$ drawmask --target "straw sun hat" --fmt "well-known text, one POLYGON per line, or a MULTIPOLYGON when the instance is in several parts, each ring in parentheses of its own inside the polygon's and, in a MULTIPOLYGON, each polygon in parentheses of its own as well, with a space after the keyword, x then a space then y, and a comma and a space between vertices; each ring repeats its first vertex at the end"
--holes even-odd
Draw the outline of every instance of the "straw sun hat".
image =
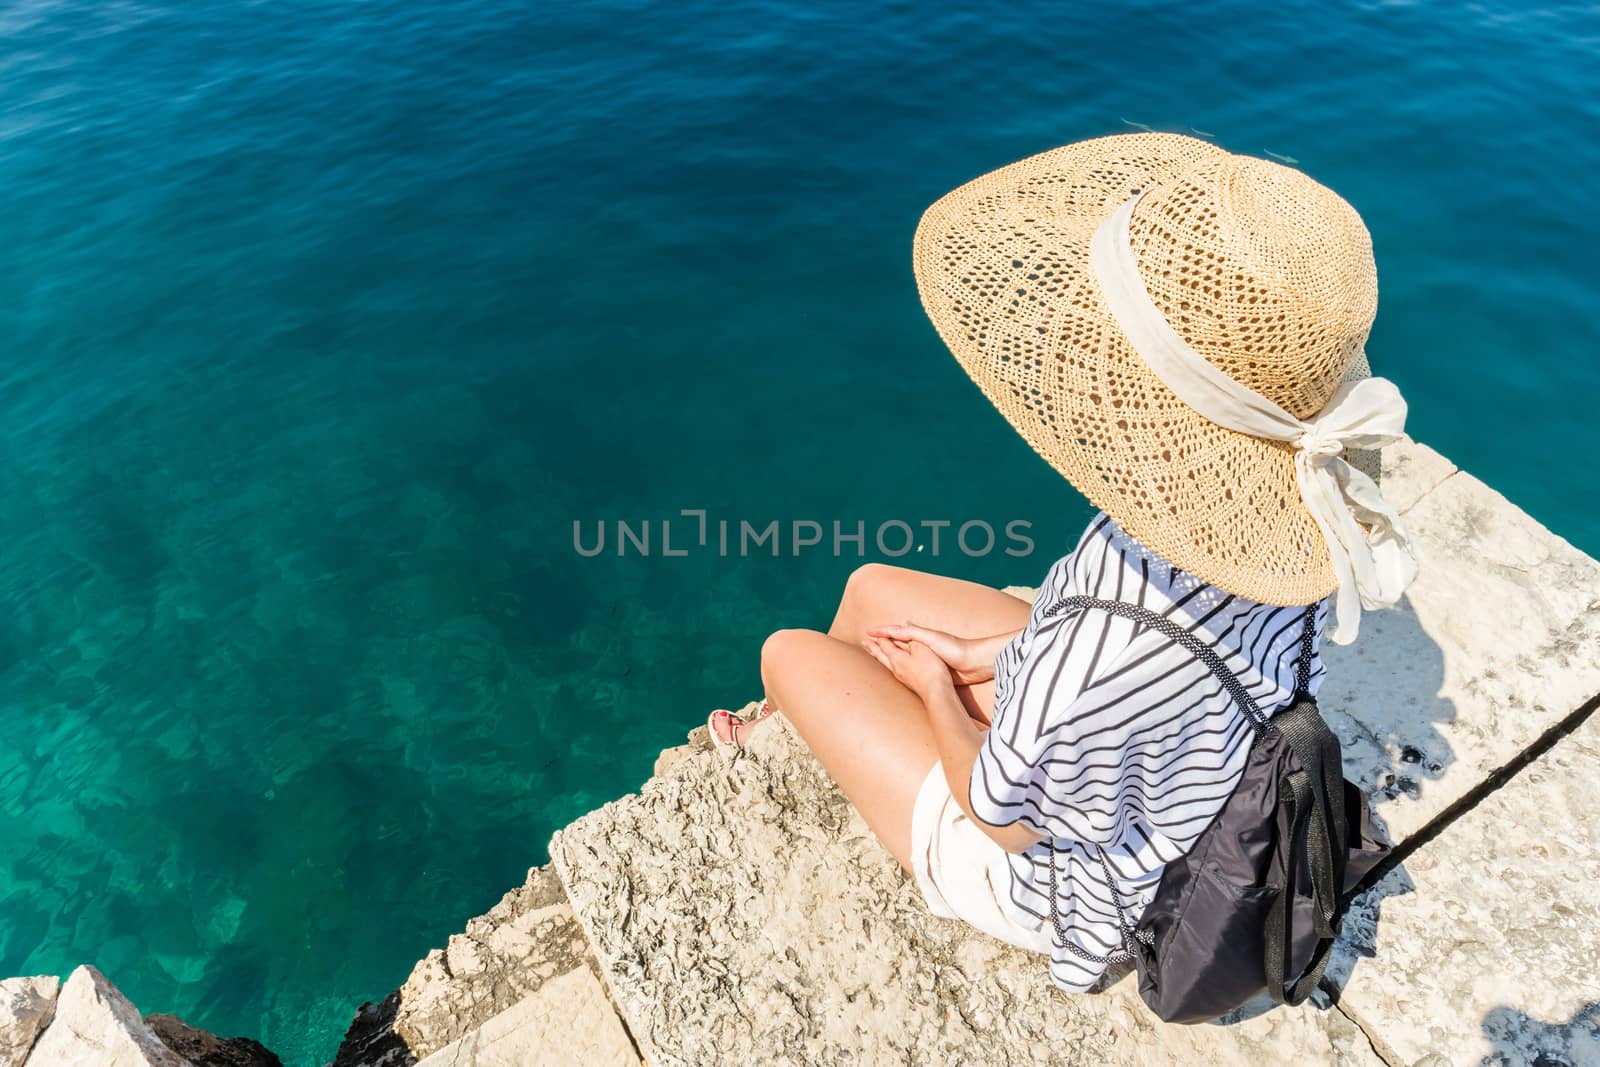
POLYGON ((1260 602, 1297 606, 1360 583, 1360 601, 1370 608, 1399 597, 1394 581, 1341 582, 1354 554, 1359 575, 1370 546, 1353 546, 1344 557, 1329 527, 1345 521, 1331 503, 1314 515, 1307 504, 1318 486, 1365 482, 1353 507, 1362 540, 1378 536, 1401 544, 1410 559, 1392 510, 1383 506, 1375 484, 1375 452, 1361 453, 1398 437, 1405 407, 1391 384, 1370 375, 1362 352, 1376 309, 1377 283, 1370 237, 1355 209, 1296 169, 1233 153, 1194 138, 1158 133, 1119 135, 1071 144, 990 172, 951 192, 928 208, 915 234, 913 266, 924 309, 964 369, 1026 442, 1128 533, 1172 563, 1223 589, 1260 602), (1175 331, 1173 346, 1213 367, 1188 368, 1270 413, 1286 430, 1238 431, 1201 414, 1172 387, 1173 374, 1157 375, 1149 348, 1175 331), (1356 383, 1390 391, 1377 398, 1389 417, 1377 433, 1371 414, 1345 419, 1331 443, 1312 424, 1356 383), (1124 298, 1115 312, 1103 254, 1121 249, 1136 297, 1124 298), (1129 339, 1129 298, 1164 320, 1137 346, 1129 339))

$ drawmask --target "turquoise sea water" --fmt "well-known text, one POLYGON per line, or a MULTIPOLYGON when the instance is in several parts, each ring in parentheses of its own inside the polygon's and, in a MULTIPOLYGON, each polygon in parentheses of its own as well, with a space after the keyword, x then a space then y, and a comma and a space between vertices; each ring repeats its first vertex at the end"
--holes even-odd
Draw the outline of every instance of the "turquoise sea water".
POLYGON ((552 830, 646 778, 654 756, 717 705, 757 695, 756 647, 775 626, 821 624, 857 550, 771 554, 663 556, 576 553, 572 524, 673 519, 676 548, 694 540, 685 507, 735 521, 868 524, 885 521, 1031 521, 1032 557, 923 550, 916 564, 993 583, 1036 581, 1089 510, 983 403, 923 321, 909 271, 909 239, 922 207, 976 173, 1069 140, 1138 127, 1202 131, 1230 149, 1287 157, 1352 200, 1373 229, 1383 293, 1371 358, 1412 400, 1411 429, 1589 552, 1600 552, 1592 412, 1599 382, 1596 278, 1600 17, 1593 5, 1222 3, 954 7, 781 2, 554 5, 490 2, 23 0, 0 9, 0 976, 99 964, 143 1008, 263 1040, 296 1066, 328 1059, 356 1004, 394 988, 415 960, 542 862, 552 830))

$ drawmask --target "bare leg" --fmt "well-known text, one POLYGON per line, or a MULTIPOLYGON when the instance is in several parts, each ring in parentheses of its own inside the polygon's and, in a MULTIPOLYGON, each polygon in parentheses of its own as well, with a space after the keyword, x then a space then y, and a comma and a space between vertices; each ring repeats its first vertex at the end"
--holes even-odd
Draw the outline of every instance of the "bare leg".
MULTIPOLYGON (((1021 629, 1029 618, 1030 604, 986 585, 873 562, 857 568, 848 580, 828 635, 852 647, 859 645, 868 627, 909 621, 965 637, 982 637, 1021 629)), ((981 725, 987 726, 992 719, 993 683, 956 687, 970 715, 981 725)), ((719 724, 720 740, 744 742, 758 723, 743 722, 734 717, 719 724)))
MULTIPOLYGON (((1032 605, 990 586, 882 564, 867 564, 852 572, 828 635, 854 646, 861 641, 868 627, 909 621, 964 637, 984 637, 1025 627, 1032 605)), ((992 719, 993 682, 956 687, 971 716, 986 727, 992 719)))
POLYGON ((784 630, 772 634, 762 647, 762 674, 769 700, 781 710, 883 844, 909 872, 911 816, 918 789, 938 755, 922 702, 861 649, 812 630, 784 630))
MULTIPOLYGON (((877 564, 860 567, 850 578, 829 634, 792 629, 773 634, 762 648, 762 673, 768 699, 783 712, 884 845, 906 869, 910 871, 910 830, 915 797, 929 769, 939 758, 921 700, 892 677, 858 645, 868 626, 908 620, 963 636, 985 636, 1022 628, 1029 615, 1029 604, 986 586, 877 564)), ((974 717, 987 724, 992 711, 993 683, 958 688, 974 717)))

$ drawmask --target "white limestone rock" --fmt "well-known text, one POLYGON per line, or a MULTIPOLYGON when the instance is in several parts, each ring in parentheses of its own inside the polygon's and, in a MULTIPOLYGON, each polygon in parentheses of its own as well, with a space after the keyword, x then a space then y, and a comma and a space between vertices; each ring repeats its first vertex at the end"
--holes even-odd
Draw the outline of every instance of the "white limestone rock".
POLYGON ((13 977, 0 982, 0 1067, 21 1067, 39 1034, 48 1024, 54 1013, 60 981, 56 976, 13 977))
POLYGON ((1401 442, 1382 450, 1380 460, 1380 486, 1385 499, 1402 515, 1424 496, 1458 470, 1455 464, 1433 449, 1406 436, 1401 442))
POLYGON ((662 750, 656 759, 653 769, 653 776, 661 776, 670 772, 672 768, 695 751, 692 746, 685 744, 662 750))
MULTIPOLYGON (((668 774, 679 762, 697 752, 710 748, 717 743, 711 738, 707 725, 702 725, 695 728, 688 733, 685 744, 665 749, 658 755, 653 770, 653 775, 658 777, 668 774)), ((748 721, 758 717, 761 701, 751 701, 739 708, 733 709, 734 714, 748 721)))
POLYGON ((331 1067, 397 1067, 427 1056, 467 1036, 505 1010, 539 992, 544 985, 577 969, 594 970, 595 965, 557 877, 549 867, 531 869, 524 885, 510 892, 487 914, 469 920, 463 933, 451 936, 445 948, 433 950, 416 965, 404 985, 378 1005, 363 1005, 350 1027, 331 1067))
MULTIPOLYGON (((1600 564, 1545 528, 1493 490, 1431 449, 1408 439, 1382 452, 1383 492, 1399 511, 1419 551, 1419 577, 1399 607, 1363 613, 1359 640, 1349 647, 1325 642, 1321 649, 1328 673, 1318 697, 1324 717, 1343 742, 1346 776, 1366 788, 1393 840, 1401 843, 1488 779, 1600 690, 1600 564)), ((1014 585, 1005 591, 1030 601, 1035 591, 1014 585)))
POLYGON ((1102 995, 1068 996, 1049 985, 1045 959, 1001 944, 963 924, 930 916, 918 892, 779 716, 754 735, 745 754, 719 749, 680 760, 669 774, 558 832, 550 850, 619 1011, 647 1061, 656 1067, 731 1062, 815 1065, 885 1063, 1002 1065, 1061 1061, 1115 1064, 1289 1062, 1378 1065, 1367 1038, 1341 1014, 1312 1008, 1267 1011, 1226 1025, 1167 1027, 1156 1024, 1127 978, 1102 995))
POLYGON ((595 974, 587 968, 576 968, 545 983, 538 991, 499 1013, 470 1033, 421 1060, 417 1067, 639 1067, 641 1061, 595 974))
POLYGON ((1339 1005, 1392 1050, 1392 1062, 1442 1064, 1600 1064, 1600 818, 1600 716, 1595 716, 1442 831, 1352 905, 1329 976, 1344 987, 1339 1005))
MULTIPOLYGON (((1346 774, 1376 795, 1376 808, 1395 840, 1401 842, 1478 787, 1600 690, 1600 564, 1549 531, 1480 481, 1453 468, 1425 446, 1410 444, 1385 451, 1385 461, 1412 475, 1411 487, 1434 483, 1402 515, 1418 549, 1420 574, 1399 609, 1364 613, 1360 638, 1350 647, 1323 644, 1328 673, 1319 697, 1326 718, 1345 743, 1346 774)), ((1385 492, 1410 492, 1385 481, 1385 492)))
POLYGON ((26 1062, 29 1067, 194 1067, 189 1061, 171 1051, 151 1030, 135 1007, 95 967, 84 965, 74 970, 60 989, 54 1017, 38 1040, 26 1062))

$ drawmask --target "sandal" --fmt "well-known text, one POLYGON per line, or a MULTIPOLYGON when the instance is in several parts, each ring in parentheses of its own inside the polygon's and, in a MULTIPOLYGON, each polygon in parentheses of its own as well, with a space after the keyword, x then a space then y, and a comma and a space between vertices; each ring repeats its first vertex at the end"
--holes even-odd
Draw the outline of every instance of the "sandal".
POLYGON ((715 744, 741 750, 745 748, 745 743, 738 738, 737 729, 742 726, 749 726, 760 722, 770 715, 773 709, 768 701, 763 699, 755 716, 747 719, 726 709, 718 709, 708 714, 707 727, 710 738, 715 744), (718 730, 718 724, 725 719, 728 724, 726 741, 718 730))

